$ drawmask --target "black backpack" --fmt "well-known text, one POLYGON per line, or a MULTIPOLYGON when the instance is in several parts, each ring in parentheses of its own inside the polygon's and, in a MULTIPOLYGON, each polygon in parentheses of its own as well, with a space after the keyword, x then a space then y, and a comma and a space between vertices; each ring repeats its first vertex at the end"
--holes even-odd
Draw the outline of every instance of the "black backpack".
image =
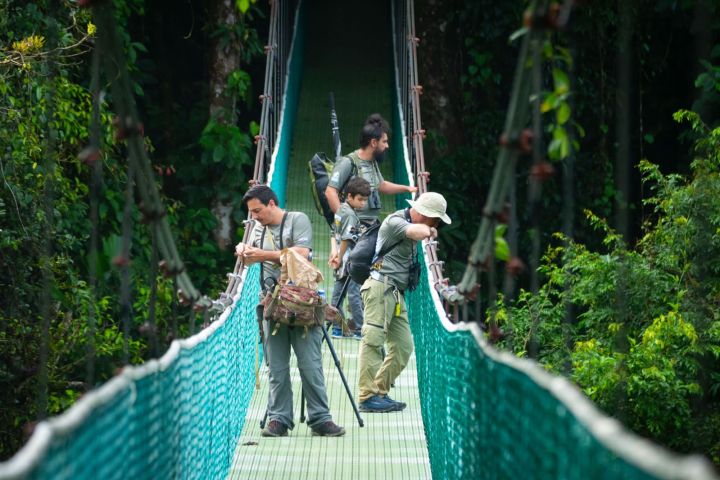
MULTIPOLYGON (((308 163, 308 167, 311 184, 311 188, 317 211, 321 214, 331 227, 334 223, 334 214, 331 209, 325 195, 325 191, 328 185, 330 176, 335 164, 324 152, 316 152, 308 163)), ((339 194, 341 201, 346 186, 350 179, 357 175, 358 171, 356 163, 351 158, 352 166, 351 174, 343 185, 339 194)))
MULTIPOLYGON (((378 235, 381 224, 378 220, 366 227, 359 237, 355 245, 348 256, 347 269, 348 273, 353 281, 361 285, 366 281, 369 276, 373 261, 375 257, 376 247, 378 235)), ((403 239, 389 246, 385 246, 378 253, 377 258, 379 259, 403 241, 403 239)))

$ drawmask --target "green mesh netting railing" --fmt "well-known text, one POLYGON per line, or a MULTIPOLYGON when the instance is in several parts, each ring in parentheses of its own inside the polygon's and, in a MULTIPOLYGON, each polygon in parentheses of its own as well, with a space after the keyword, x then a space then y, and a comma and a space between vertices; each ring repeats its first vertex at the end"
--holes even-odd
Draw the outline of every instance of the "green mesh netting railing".
POLYGON ((675 455, 625 430, 617 421, 601 414, 578 389, 563 378, 552 376, 535 363, 496 350, 488 345, 476 324, 452 324, 448 321, 437 293, 428 280, 428 271, 425 267, 420 287, 408 296, 408 310, 415 342, 423 421, 425 426, 433 478, 500 479, 504 478, 543 479, 592 479, 715 478, 704 458, 675 455))
MULTIPOLYGON (((565 478, 569 479, 608 478, 715 478, 707 464, 702 458, 675 455, 626 431, 618 422, 601 414, 583 394, 565 379, 550 375, 535 363, 496 350, 487 344, 477 324, 450 324, 439 297, 428 276, 427 248, 423 248, 423 279, 418 289, 408 295, 408 307, 415 344, 422 413, 433 478, 565 478)), ((8 463, 0 464, 0 479, 19 478, 132 478, 136 479, 191 478, 205 479, 224 478, 229 471, 255 383, 258 329, 255 314, 259 285, 257 265, 243 271, 233 303, 214 324, 189 339, 174 342, 167 354, 142 366, 125 368, 123 372, 99 389, 86 395, 66 413, 39 424, 29 443, 8 463)), ((294 128, 294 113, 289 113, 280 123, 282 141, 275 145, 269 182, 277 192, 285 191, 290 143, 287 136, 294 128)), ((413 182, 408 137, 397 136, 395 180, 413 182)), ((401 104, 402 93, 398 87, 393 92, 397 110, 392 113, 397 133, 407 117, 401 104)), ((289 66, 287 97, 295 95, 301 63, 299 59, 289 66)), ((398 12, 411 11, 404 0, 396 0, 398 12)), ((396 83, 402 83, 396 68, 396 83)), ((290 57, 301 54, 297 48, 290 57)))
POLYGON ((232 310, 228 310, 212 325, 193 337, 173 342, 167 353, 158 360, 152 360, 139 367, 126 367, 123 372, 99 389, 86 395, 65 414, 40 423, 27 445, 8 463, 0 466, 0 478, 104 479, 117 478, 149 479, 170 478, 223 478, 230 467, 235 447, 244 424, 247 409, 255 384, 256 341, 258 330, 255 314, 259 285, 259 266, 246 270, 242 286, 232 310))

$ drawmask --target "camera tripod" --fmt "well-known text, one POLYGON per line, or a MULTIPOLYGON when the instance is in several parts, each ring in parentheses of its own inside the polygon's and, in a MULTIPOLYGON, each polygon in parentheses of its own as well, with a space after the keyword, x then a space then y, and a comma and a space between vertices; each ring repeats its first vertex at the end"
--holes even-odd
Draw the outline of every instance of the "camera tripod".
MULTIPOLYGON (((360 427, 364 427, 364 422, 360 415, 358 408, 342 368, 340 362, 324 323, 323 321, 320 326, 322 330, 324 339, 327 343, 337 369, 342 381, 360 427)), ((339 305, 341 305, 347 293, 348 286, 351 279, 348 274, 342 286, 341 292, 338 298, 337 303, 334 307, 339 309, 339 305)), ((301 407, 300 422, 305 423, 305 396, 304 389, 301 393, 301 407)), ((264 429, 268 415, 268 410, 266 409, 263 419, 260 422, 260 428, 264 429)))

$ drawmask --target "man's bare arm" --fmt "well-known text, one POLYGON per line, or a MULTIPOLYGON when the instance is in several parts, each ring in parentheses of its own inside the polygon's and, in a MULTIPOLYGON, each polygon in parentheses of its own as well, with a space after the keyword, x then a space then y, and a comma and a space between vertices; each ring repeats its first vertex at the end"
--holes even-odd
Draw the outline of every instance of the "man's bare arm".
POLYGON ((341 203, 339 197, 338 190, 331 186, 328 186, 325 191, 325 195, 328 201, 329 206, 334 213, 336 213, 340 207, 341 203))
POLYGON ((426 225, 422 224, 410 224, 405 233, 406 237, 415 240, 422 240, 428 238, 432 239, 437 237, 437 231, 434 227, 430 227, 426 225))
POLYGON ((382 181, 378 187, 378 189, 381 193, 388 194, 413 193, 417 191, 417 187, 414 187, 398 184, 384 180, 382 181))

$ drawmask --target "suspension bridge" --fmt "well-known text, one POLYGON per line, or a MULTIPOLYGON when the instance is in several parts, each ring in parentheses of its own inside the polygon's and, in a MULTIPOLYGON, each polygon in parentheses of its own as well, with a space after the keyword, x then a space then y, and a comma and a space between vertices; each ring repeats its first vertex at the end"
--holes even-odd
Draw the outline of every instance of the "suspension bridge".
MULTIPOLYGON (((632 434, 601 412, 574 386, 564 379, 550 375, 535 363, 492 348, 476 323, 459 322, 446 313, 477 283, 477 270, 492 249, 494 220, 507 196, 507 180, 524 145, 529 106, 517 99, 530 97, 533 82, 527 59, 534 53, 532 23, 522 46, 505 133, 508 147, 501 150, 483 221, 464 280, 455 287, 444 282, 434 243, 424 242, 421 259, 424 268, 420 288, 408 294, 408 308, 416 349, 409 366, 397 380, 393 395, 409 404, 403 413, 364 415, 365 427, 359 427, 328 351, 323 354, 331 414, 348 431, 344 438, 314 438, 301 422, 286 438, 261 438, 259 425, 267 397, 267 371, 256 378, 255 364, 261 359, 255 310, 259 287, 259 269, 236 267, 221 298, 211 301, 195 291, 175 251, 152 183, 132 102, 118 102, 117 110, 129 137, 128 144, 144 206, 160 241, 166 270, 177 275, 185 300, 215 317, 208 327, 190 338, 174 341, 163 357, 126 369, 98 389, 87 394, 63 415, 41 422, 24 448, 0 467, 0 479, 153 478, 510 478, 686 478, 716 478, 705 459, 677 455, 632 434)), ((279 195, 282 207, 307 212, 313 222, 315 263, 332 279, 326 265, 330 246, 327 227, 312 205, 306 162, 316 150, 331 151, 326 98, 334 90, 342 127, 344 152, 355 147, 355 133, 369 112, 379 112, 393 123, 391 158, 383 164, 383 176, 398 183, 413 184, 425 192, 424 167, 417 62, 418 49, 412 0, 332 2, 274 0, 271 6, 267 59, 254 179, 269 184, 279 195)), ((350 385, 356 385, 357 342, 344 338, 334 343, 350 385)), ((102 31, 112 30, 112 15, 99 5, 93 10, 102 31)), ((110 60, 105 67, 122 89, 123 68, 110 60)), ((404 205, 404 198, 382 198, 386 214, 404 205)), ((293 376, 296 417, 300 409, 299 376, 293 376)), ((117 49, 113 39, 104 40, 104 49, 117 49)))

